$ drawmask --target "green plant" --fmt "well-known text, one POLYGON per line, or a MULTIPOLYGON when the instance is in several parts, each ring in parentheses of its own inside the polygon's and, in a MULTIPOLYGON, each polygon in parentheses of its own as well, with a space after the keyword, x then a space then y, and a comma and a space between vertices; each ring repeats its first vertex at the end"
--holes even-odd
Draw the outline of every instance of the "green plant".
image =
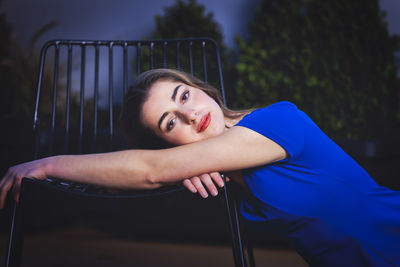
MULTIPOLYGON (((221 27, 215 20, 212 12, 207 12, 205 7, 194 0, 184 1, 180 0, 176 0, 173 5, 165 7, 163 14, 159 14, 155 16, 155 20, 156 26, 151 37, 155 39, 185 38, 190 37, 208 37, 213 39, 220 45, 223 71, 225 82, 225 87, 230 89, 234 85, 236 75, 234 65, 232 62, 233 52, 226 47, 223 40, 223 35, 221 27)), ((219 76, 217 75, 217 66, 212 49, 206 49, 207 67, 211 75, 208 76, 208 81, 215 86, 219 87, 219 76)), ((196 53, 192 54, 195 59, 194 73, 199 79, 203 77, 201 61, 202 55, 199 49, 194 49, 196 53)), ((189 72, 189 68, 188 47, 182 47, 183 52, 180 56, 183 63, 181 67, 182 70, 189 72)), ((168 64, 169 63, 167 67, 176 68, 176 53, 173 48, 167 51, 168 64)), ((162 58, 161 49, 155 52, 155 58, 162 58)), ((162 62, 159 60, 154 67, 162 67, 162 62)))
MULTIPOLYGON (((2 36, 6 36, 2 40, 0 66, 0 80, 2 85, 1 96, 3 103, 1 106, 0 120, 32 120, 35 102, 39 62, 39 55, 35 49, 35 45, 38 38, 57 24, 56 22, 50 22, 37 30, 31 39, 30 44, 27 50, 22 48, 11 36, 11 27, 8 34, 4 32, 7 24, 4 13, 1 17, 0 27, 2 32, 2 36)), ((52 77, 46 74, 43 79, 44 87, 49 91, 43 93, 48 95, 40 105, 44 106, 51 104, 51 96, 49 92, 52 84, 52 77)), ((61 91, 66 90, 61 85, 61 91)))
POLYGON ((238 85, 235 90, 235 106, 242 107, 257 105, 262 106, 280 100, 291 100, 308 113, 317 124, 331 136, 339 137, 365 139, 381 137, 388 133, 399 120, 399 90, 396 84, 395 67, 393 63, 393 43, 388 34, 384 14, 380 12, 377 0, 358 1, 290 0, 262 0, 255 14, 253 23, 249 24, 250 36, 248 41, 237 38, 240 52, 237 66, 238 76, 238 85))

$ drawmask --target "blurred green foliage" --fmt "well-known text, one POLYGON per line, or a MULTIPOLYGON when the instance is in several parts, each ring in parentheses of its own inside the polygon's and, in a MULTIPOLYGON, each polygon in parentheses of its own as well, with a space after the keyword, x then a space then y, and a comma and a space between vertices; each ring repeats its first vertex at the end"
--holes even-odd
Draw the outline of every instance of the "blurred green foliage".
POLYGON ((29 109, 32 105, 34 100, 33 95, 34 93, 30 91, 29 83, 26 79, 27 72, 32 71, 28 68, 30 64, 28 59, 21 56, 21 49, 16 44, 12 38, 12 31, 11 27, 7 22, 6 14, 2 13, 0 16, 0 32, 1 36, 0 41, 0 82, 2 86, 0 93, 0 98, 2 101, 2 105, 0 105, 0 119, 6 119, 26 117, 30 110, 29 109))
MULTIPOLYGON (((206 12, 206 8, 195 0, 184 1, 182 0, 176 0, 173 5, 165 7, 162 15, 159 14, 155 16, 156 27, 152 34, 152 38, 157 39, 183 38, 192 37, 208 37, 213 39, 218 43, 220 48, 225 88, 233 88, 235 84, 236 71, 233 62, 234 54, 232 50, 228 49, 224 42, 223 32, 220 26, 215 20, 212 12, 206 12)), ((209 70, 209 82, 218 88, 219 85, 219 78, 217 74, 217 67, 214 50, 209 47, 206 51, 207 59, 207 67, 209 70)), ((201 49, 195 49, 194 56, 196 65, 201 65, 201 49)), ((194 66, 194 75, 203 78, 202 66, 194 66)), ((173 62, 169 67, 177 68, 174 60, 175 54, 168 53, 169 62, 173 62)), ((181 55, 181 60, 188 63, 188 59, 181 55)), ((188 71, 187 66, 182 66, 183 70, 188 71)))
POLYGON ((156 27, 152 37, 161 39, 172 38, 201 37, 209 37, 215 40, 225 48, 226 48, 223 44, 223 34, 220 26, 214 19, 212 11, 207 13, 204 5, 198 4, 196 0, 182 1, 184 0, 176 0, 174 4, 170 6, 164 7, 164 14, 155 16, 156 27))
MULTIPOLYGON (((51 22, 38 29, 31 38, 28 49, 24 48, 13 38, 11 26, 7 22, 5 13, 0 14, 0 34, 2 37, 0 40, 0 81, 2 88, 0 91, 0 98, 2 101, 2 105, 0 105, 0 120, 5 121, 32 121, 36 96, 38 76, 39 58, 39 54, 36 49, 35 45, 38 38, 43 34, 55 26, 57 22, 51 22)), ((49 93, 53 79, 48 75, 43 76, 43 82, 48 90, 44 93, 46 95, 41 102, 41 106, 51 105, 51 94, 49 93)))
POLYGON ((332 137, 359 139, 381 138, 390 132, 400 122, 399 99, 399 88, 396 84, 396 71, 393 59, 393 40, 388 36, 385 14, 380 12, 377 0, 356 1, 338 0, 334 1, 316 0, 262 0, 254 16, 254 21, 249 25, 250 37, 247 41, 237 37, 237 42, 239 46, 238 81, 234 94, 234 106, 239 107, 264 106, 280 100, 292 101, 309 114, 316 123, 332 137))

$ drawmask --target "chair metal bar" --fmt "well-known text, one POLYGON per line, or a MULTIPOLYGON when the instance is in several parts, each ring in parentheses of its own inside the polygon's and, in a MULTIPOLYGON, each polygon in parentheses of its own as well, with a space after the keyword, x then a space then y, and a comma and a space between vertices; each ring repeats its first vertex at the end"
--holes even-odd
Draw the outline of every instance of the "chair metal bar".
POLYGON ((55 49, 54 71, 53 82, 53 96, 52 103, 51 120, 51 124, 49 144, 49 155, 53 154, 54 139, 55 131, 55 120, 56 110, 57 90, 58 75, 59 67, 59 44, 56 44, 55 49))
POLYGON ((113 134, 114 136, 113 127, 113 85, 114 81, 113 68, 113 45, 112 41, 109 45, 109 150, 112 150, 113 143, 113 134))
POLYGON ((6 257, 5 266, 8 267, 20 266, 22 249, 23 245, 23 234, 21 230, 17 230, 22 226, 18 226, 23 222, 23 219, 17 217, 20 217, 21 211, 18 212, 17 209, 22 209, 15 203, 14 202, 13 208, 12 219, 9 239, 8 242, 8 248, 6 257), (16 233, 18 233, 19 237, 16 236, 16 233))
POLYGON ((248 242, 247 245, 246 243, 247 251, 249 262, 249 267, 255 267, 256 265, 254 257, 253 248, 248 242))
POLYGON ((166 41, 164 41, 163 44, 163 68, 166 68, 167 66, 167 57, 166 53, 167 53, 166 51, 168 42, 166 41))
POLYGON ((36 119, 35 122, 33 132, 34 130, 34 143, 35 141, 34 147, 34 151, 33 158, 34 160, 38 159, 39 155, 40 141, 41 132, 40 125, 40 119, 36 119))
POLYGON ((128 75, 127 77, 128 69, 128 43, 126 42, 124 42, 123 49, 123 95, 124 97, 127 90, 128 84, 128 75))
POLYGON ((233 221, 235 222, 234 224, 235 230, 234 228, 235 233, 234 235, 236 239, 236 252, 239 264, 242 266, 246 266, 246 262, 244 254, 242 239, 240 229, 239 218, 238 213, 237 200, 235 199, 232 200, 233 210, 233 217, 234 215, 233 221))
POLYGON ((103 46, 108 47, 111 42, 113 43, 113 46, 118 46, 123 47, 125 43, 129 46, 135 46, 140 43, 142 47, 143 46, 150 46, 151 43, 157 44, 168 43, 174 43, 181 42, 179 43, 188 42, 197 42, 214 43, 215 41, 209 38, 198 37, 200 38, 189 38, 173 39, 151 40, 138 40, 134 41, 126 40, 101 40, 97 41, 85 40, 60 40, 50 41, 44 45, 52 46, 56 44, 66 46, 70 44, 74 46, 75 45, 80 45, 84 42, 86 46, 93 46, 91 47, 99 46, 103 46))
POLYGON ((39 102, 40 100, 41 89, 43 81, 43 71, 45 67, 45 60, 48 49, 51 45, 48 43, 41 48, 40 60, 39 69, 39 73, 37 85, 37 92, 35 106, 33 124, 33 129, 35 137, 35 143, 33 159, 36 160, 38 157, 39 152, 40 130, 40 120, 38 117, 39 102))
POLYGON ((94 111, 93 118, 94 118, 93 123, 93 134, 92 147, 92 151, 95 152, 96 143, 97 135, 98 114, 98 104, 99 84, 99 45, 98 43, 95 47, 95 62, 94 83, 94 108, 93 113, 94 111))
POLYGON ((141 53, 141 43, 139 43, 141 42, 137 43, 136 48, 136 52, 137 52, 136 56, 137 64, 137 74, 138 76, 141 72, 141 63, 140 59, 141 53))
POLYGON ((12 216, 11 227, 8 242, 8 247, 5 264, 6 267, 19 267, 21 263, 23 246, 24 242, 24 235, 26 224, 26 214, 28 207, 29 203, 30 195, 26 187, 27 187, 25 182, 26 178, 23 178, 21 184, 19 204, 14 203, 12 216))
POLYGON ((86 58, 86 48, 85 44, 82 44, 81 49, 81 63, 80 84, 80 107, 79 128, 79 134, 78 149, 78 153, 81 154, 82 152, 82 148, 83 128, 83 122, 84 108, 84 104, 85 96, 84 98, 85 88, 85 78, 86 58))
POLYGON ((220 51, 218 44, 215 41, 214 44, 216 51, 216 56, 218 69, 220 85, 222 98, 223 100, 223 102, 226 106, 226 95, 224 86, 224 82, 222 72, 222 65, 220 51))
POLYGON ((154 42, 151 42, 150 45, 150 69, 154 69, 154 42))
POLYGON ((204 40, 202 43, 202 55, 203 67, 204 81, 207 82, 208 82, 207 71, 206 54, 205 45, 206 47, 206 43, 204 40))
POLYGON ((193 75, 193 43, 191 40, 189 43, 189 60, 190 70, 190 74, 193 75))
POLYGON ((67 72, 66 96, 66 119, 65 126, 64 147, 64 153, 67 154, 69 149, 69 130, 70 122, 70 106, 71 90, 71 86, 72 66, 72 47, 70 43, 68 46, 67 72))
POLYGON ((135 46, 139 43, 143 44, 141 45, 149 46, 151 42, 157 43, 170 42, 174 42, 175 43, 179 41, 180 42, 188 42, 190 41, 199 42, 203 41, 208 42, 214 42, 212 39, 204 37, 195 37, 191 38, 168 39, 163 39, 155 40, 157 39, 147 40, 61 40, 49 41, 48 44, 51 45, 57 43, 60 45, 69 45, 67 44, 76 45, 81 45, 84 41, 87 46, 91 46, 95 47, 96 45, 103 46, 108 46, 111 41, 115 46, 121 46, 121 47, 126 43, 130 46, 135 46))
POLYGON ((224 191, 224 196, 226 207, 231 234, 232 242, 232 249, 234 257, 235 266, 240 266, 245 267, 246 263, 240 234, 240 229, 238 217, 236 211, 237 206, 235 204, 228 187, 229 186, 226 182, 225 176, 223 176, 224 184, 223 193, 224 191), (232 199, 232 204, 231 202, 232 199))
POLYGON ((176 66, 178 70, 181 70, 180 54, 180 43, 179 40, 176 44, 176 66))
POLYGON ((50 46, 49 42, 46 46, 45 44, 41 50, 40 58, 39 72, 39 73, 37 85, 37 92, 35 104, 34 118, 33 122, 34 120, 33 126, 34 130, 36 129, 38 118, 38 110, 39 106, 40 96, 43 80, 43 71, 40 71, 40 70, 44 70, 45 66, 45 60, 48 49, 50 46))

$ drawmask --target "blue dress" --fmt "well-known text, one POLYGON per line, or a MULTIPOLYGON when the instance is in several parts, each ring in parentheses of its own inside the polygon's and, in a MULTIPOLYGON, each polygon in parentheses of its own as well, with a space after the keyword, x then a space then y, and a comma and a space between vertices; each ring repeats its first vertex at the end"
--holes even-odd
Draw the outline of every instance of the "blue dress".
POLYGON ((294 246, 302 257, 312 266, 400 266, 400 193, 378 185, 366 171, 320 130, 314 122, 303 112, 290 102, 280 102, 267 107, 256 110, 244 117, 236 126, 246 127, 267 137, 283 147, 289 154, 288 158, 271 164, 249 169, 243 171, 244 180, 250 192, 241 199, 241 213, 247 220, 260 222, 268 228, 288 239, 294 246))

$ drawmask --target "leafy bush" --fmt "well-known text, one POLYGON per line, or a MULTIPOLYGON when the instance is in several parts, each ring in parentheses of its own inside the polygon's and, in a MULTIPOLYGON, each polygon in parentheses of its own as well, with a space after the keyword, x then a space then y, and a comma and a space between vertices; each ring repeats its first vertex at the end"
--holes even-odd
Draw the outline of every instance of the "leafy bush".
POLYGON ((380 12, 377 0, 355 1, 339 0, 335 1, 315 0, 262 0, 255 14, 253 22, 249 25, 250 37, 248 41, 237 38, 240 50, 238 68, 238 85, 235 90, 235 107, 263 106, 281 100, 291 100, 308 113, 318 125, 330 135, 336 137, 367 139, 381 137, 393 130, 393 126, 400 122, 399 99, 399 90, 396 84, 396 72, 393 60, 393 43, 388 34, 384 14, 380 12))
MULTIPOLYGON (((15 121, 32 121, 37 89, 38 70, 40 57, 35 48, 36 40, 43 34, 55 26, 58 22, 51 22, 38 29, 31 38, 30 45, 26 51, 17 41, 12 38, 12 30, 6 20, 5 14, 0 14, 0 33, 2 37, 0 45, 0 82, 2 85, 0 92, 0 99, 2 99, 0 120, 15 121)), ((43 78, 43 84, 45 84, 47 97, 41 102, 41 106, 45 106, 51 104, 51 96, 49 92, 52 82, 52 77, 46 74, 43 78)), ((60 91, 65 90, 61 85, 60 91)))
MULTIPOLYGON (((233 63, 233 51, 229 50, 224 43, 222 30, 220 26, 215 20, 212 12, 206 12, 206 8, 202 5, 197 3, 196 0, 192 0, 186 1, 178 0, 172 5, 164 8, 164 13, 155 16, 156 27, 153 32, 152 38, 159 39, 198 37, 208 37, 214 39, 220 46, 223 71, 225 83, 225 88, 232 88, 235 83, 235 68, 233 63)), ((209 82, 218 87, 219 77, 215 74, 217 73, 216 66, 217 68, 216 59, 210 55, 214 55, 212 49, 206 51, 208 61, 207 66, 210 71, 209 82)), ((168 53, 169 62, 173 62, 168 67, 175 68, 174 61, 175 53, 168 53)), ((197 71, 202 67, 198 67, 193 73, 201 79, 203 75, 201 71, 197 71)), ((201 54, 195 55, 194 58, 201 58, 201 54)), ((190 60, 182 58, 183 63, 190 60)), ((183 70, 188 71, 183 65, 183 70)), ((201 63, 201 60, 197 60, 197 63, 201 63)))

